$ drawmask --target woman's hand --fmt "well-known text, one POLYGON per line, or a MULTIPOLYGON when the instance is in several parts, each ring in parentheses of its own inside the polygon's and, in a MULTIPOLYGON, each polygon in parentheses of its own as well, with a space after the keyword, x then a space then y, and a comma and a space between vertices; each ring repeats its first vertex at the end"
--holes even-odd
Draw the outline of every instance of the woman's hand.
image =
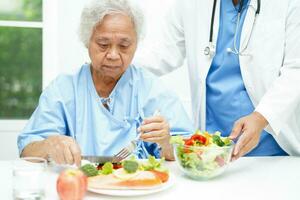
POLYGON ((159 115, 160 116, 154 116, 144 119, 143 123, 142 124, 138 129, 138 130, 141 134, 140 139, 147 142, 153 142, 158 144, 162 149, 161 156, 166 158, 168 160, 174 160, 174 156, 173 154, 172 147, 169 143, 170 137, 170 130, 169 125, 165 118, 159 115))
POLYGON ((242 156, 246 154, 256 147, 259 142, 260 136, 263 130, 268 124, 267 120, 259 113, 257 112, 253 112, 253 113, 247 116, 243 117, 236 121, 233 127, 232 131, 230 135, 230 139, 235 139, 239 137, 238 141, 237 142, 233 151, 233 155, 232 160, 235 160, 242 156))
POLYGON ((69 164, 71 165, 75 163, 78 166, 80 166, 81 160, 81 151, 78 144, 76 142, 73 138, 66 136, 60 135, 56 135, 58 136, 49 136, 46 140, 31 143, 25 147, 23 151, 21 156, 33 156, 42 157, 46 159, 50 158, 58 164, 69 164))
POLYGON ((44 142, 45 146, 48 150, 48 156, 52 159, 58 164, 71 164, 71 165, 75 163, 78 166, 80 166, 81 158, 81 151, 78 144, 76 142, 72 137, 60 135, 58 136, 51 136, 47 138, 44 142))

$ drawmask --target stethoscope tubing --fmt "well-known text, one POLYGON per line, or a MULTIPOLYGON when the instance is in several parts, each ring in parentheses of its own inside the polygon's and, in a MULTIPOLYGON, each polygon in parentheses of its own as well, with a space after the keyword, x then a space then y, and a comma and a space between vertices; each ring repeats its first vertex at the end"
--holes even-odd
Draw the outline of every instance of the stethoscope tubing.
MULTIPOLYGON (((214 0, 213 5, 212 13, 211 18, 210 29, 209 42, 209 46, 205 47, 204 52, 204 54, 208 56, 212 56, 214 54, 215 50, 214 50, 215 48, 213 44, 213 34, 214 30, 213 30, 215 15, 217 0, 214 0)), ((261 0, 257 0, 257 6, 255 15, 258 15, 260 13, 261 7, 261 0)), ((240 4, 238 12, 238 17, 241 14, 244 2, 244 0, 240 0, 240 4)), ((235 49, 234 53, 237 54, 239 54, 239 52, 235 50, 237 50, 236 46, 235 44, 235 49)), ((236 34, 235 36, 235 41, 236 39, 236 34)), ((236 41, 233 42, 236 43, 236 41)))

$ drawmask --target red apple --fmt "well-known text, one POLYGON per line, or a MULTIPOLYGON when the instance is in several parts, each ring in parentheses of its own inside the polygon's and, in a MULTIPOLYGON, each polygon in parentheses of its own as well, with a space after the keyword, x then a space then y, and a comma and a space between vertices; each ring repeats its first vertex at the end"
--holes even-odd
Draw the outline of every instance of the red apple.
POLYGON ((67 169, 67 170, 62 171, 57 180, 57 190, 58 194, 61 199, 62 200, 82 200, 85 193, 87 189, 87 178, 81 170, 75 169, 67 169))

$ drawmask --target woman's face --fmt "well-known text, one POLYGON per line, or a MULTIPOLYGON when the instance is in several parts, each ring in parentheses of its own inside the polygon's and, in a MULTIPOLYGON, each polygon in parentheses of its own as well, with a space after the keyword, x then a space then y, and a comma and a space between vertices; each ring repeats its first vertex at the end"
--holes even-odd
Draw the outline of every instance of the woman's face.
POLYGON ((118 81, 121 75, 125 72, 132 60, 137 46, 137 38, 133 23, 129 17, 125 15, 119 14, 115 14, 113 15, 106 15, 103 20, 102 23, 96 26, 90 40, 88 49, 92 64, 93 72, 95 72, 102 77, 108 77, 118 81))

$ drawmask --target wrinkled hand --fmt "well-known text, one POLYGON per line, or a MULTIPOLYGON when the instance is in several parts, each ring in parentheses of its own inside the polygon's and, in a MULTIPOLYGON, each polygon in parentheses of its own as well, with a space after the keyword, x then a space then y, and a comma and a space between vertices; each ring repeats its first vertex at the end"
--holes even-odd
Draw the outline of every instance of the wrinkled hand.
POLYGON ((163 148, 167 146, 169 146, 170 133, 169 126, 168 122, 166 121, 164 117, 160 116, 154 116, 144 119, 144 120, 142 124, 138 129, 138 130, 141 134, 140 139, 147 142, 154 142, 158 144, 163 148))
POLYGON ((80 166, 81 158, 81 151, 79 146, 73 138, 66 136, 60 135, 58 136, 51 136, 46 139, 43 141, 44 145, 45 151, 47 151, 49 157, 58 164, 69 164, 71 165, 75 163, 78 166, 80 166))
POLYGON ((243 117, 236 121, 233 127, 232 131, 230 135, 230 139, 235 139, 239 137, 238 141, 237 142, 233 151, 233 155, 232 160, 235 160, 242 156, 246 154, 256 147, 259 142, 260 136, 263 130, 268 124, 267 120, 259 113, 257 112, 253 112, 253 113, 247 116, 243 117))

